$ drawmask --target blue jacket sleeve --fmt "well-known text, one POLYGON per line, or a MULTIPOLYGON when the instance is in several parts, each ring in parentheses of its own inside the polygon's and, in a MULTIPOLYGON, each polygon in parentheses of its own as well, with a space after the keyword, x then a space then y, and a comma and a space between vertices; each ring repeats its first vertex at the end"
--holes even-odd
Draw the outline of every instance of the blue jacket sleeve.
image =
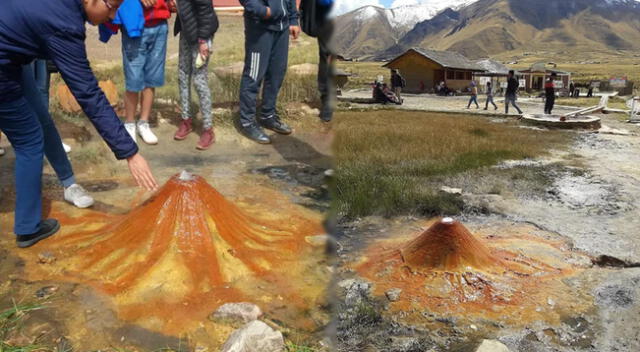
POLYGON ((68 87, 87 116, 118 159, 125 159, 135 155, 138 151, 137 145, 126 131, 123 124, 116 114, 99 86, 88 61, 84 41, 85 37, 84 33, 77 33, 64 31, 47 38, 46 42, 49 58, 55 63, 68 87))
POLYGON ((290 26, 299 26, 299 13, 297 8, 297 4, 296 0, 288 0, 289 4, 288 12, 289 16, 289 20, 290 26))
POLYGON ((240 0, 241 5, 245 8, 245 11, 249 14, 257 17, 261 19, 266 17, 267 13, 267 6, 264 5, 261 0, 240 0))

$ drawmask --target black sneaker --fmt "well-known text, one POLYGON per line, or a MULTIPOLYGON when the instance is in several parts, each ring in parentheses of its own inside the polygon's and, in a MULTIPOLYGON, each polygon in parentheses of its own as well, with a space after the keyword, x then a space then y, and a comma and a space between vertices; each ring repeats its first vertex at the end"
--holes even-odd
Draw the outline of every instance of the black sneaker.
POLYGON ((281 121, 279 115, 272 115, 271 117, 265 118, 261 118, 259 121, 260 125, 265 128, 273 131, 279 134, 288 135, 292 133, 291 128, 285 123, 281 121))
POLYGON ((30 247, 34 245, 40 241, 45 239, 53 235, 60 229, 60 225, 58 221, 54 219, 47 219, 40 222, 39 231, 33 234, 27 235, 18 235, 16 241, 17 246, 20 248, 25 248, 30 247))
POLYGON ((239 132, 248 138, 260 144, 270 144, 271 140, 268 135, 266 135, 262 129, 254 123, 247 126, 243 126, 237 119, 236 121, 236 126, 239 132))

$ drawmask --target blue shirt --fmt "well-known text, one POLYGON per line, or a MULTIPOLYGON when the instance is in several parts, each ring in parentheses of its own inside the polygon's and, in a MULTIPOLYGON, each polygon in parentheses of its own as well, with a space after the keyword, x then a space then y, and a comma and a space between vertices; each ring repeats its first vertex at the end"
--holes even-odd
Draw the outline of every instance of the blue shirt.
POLYGON ((2 0, 2 9, 0 13, 0 103, 17 100, 23 96, 20 77, 21 67, 37 58, 53 60, 64 80, 87 116, 118 159, 125 159, 137 153, 138 147, 129 135, 99 86, 88 61, 85 44, 85 29, 86 17, 81 0, 2 0))

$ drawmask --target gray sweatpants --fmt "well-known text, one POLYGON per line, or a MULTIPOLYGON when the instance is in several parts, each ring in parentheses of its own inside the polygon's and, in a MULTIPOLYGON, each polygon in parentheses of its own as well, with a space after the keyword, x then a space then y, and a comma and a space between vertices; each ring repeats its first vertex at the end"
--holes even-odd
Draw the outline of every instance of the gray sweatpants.
POLYGON ((193 82, 200 101, 200 108, 203 119, 205 129, 209 129, 213 127, 212 116, 212 101, 208 78, 208 69, 209 57, 201 68, 196 68, 196 60, 199 54, 199 47, 198 43, 189 43, 182 34, 179 41, 179 66, 178 70, 180 95, 182 115, 182 119, 188 119, 192 117, 191 112, 191 82, 193 82))
POLYGON ((263 82, 261 119, 267 119, 273 117, 276 113, 276 105, 278 96, 287 71, 289 43, 289 33, 288 28, 282 31, 265 30, 262 26, 254 24, 250 21, 245 20, 245 62, 240 91, 240 121, 243 126, 248 126, 256 122, 257 102, 258 93, 263 82))

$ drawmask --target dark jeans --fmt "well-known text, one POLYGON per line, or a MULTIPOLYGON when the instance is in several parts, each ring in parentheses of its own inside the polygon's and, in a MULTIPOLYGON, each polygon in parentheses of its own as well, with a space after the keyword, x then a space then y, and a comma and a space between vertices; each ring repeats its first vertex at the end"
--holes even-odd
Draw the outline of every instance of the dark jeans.
POLYGON ((516 103, 517 98, 515 94, 507 94, 505 97, 505 113, 508 114, 509 112, 509 104, 512 104, 517 110, 519 114, 522 114, 522 110, 520 109, 516 103))
POLYGON ((320 116, 323 121, 331 121, 333 114, 336 89, 334 85, 334 66, 332 56, 332 51, 330 48, 330 42, 333 35, 333 23, 327 23, 318 35, 319 53, 318 87, 321 95, 321 102, 322 106, 320 116))
POLYGON ((471 95, 467 108, 469 108, 473 102, 474 104, 475 102, 476 107, 480 108, 477 100, 477 95, 471 95))
POLYGON ((70 186, 76 183, 72 167, 70 162, 63 147, 61 138, 57 129, 49 113, 48 105, 49 99, 49 80, 50 76, 46 67, 46 61, 42 60, 37 60, 34 64, 23 66, 22 77, 22 85, 24 96, 41 124, 44 142, 44 152, 60 181, 65 188, 70 186))
POLYGON ((245 64, 240 87, 240 119, 242 126, 248 126, 256 122, 257 100, 260 87, 264 81, 262 96, 262 119, 272 118, 276 113, 277 99, 287 71, 289 43, 289 30, 273 31, 264 29, 261 25, 252 23, 246 19, 245 24, 245 64))
POLYGON ((555 104, 555 96, 548 96, 550 97, 546 97, 545 106, 545 114, 547 114, 551 115, 555 104))
POLYGON ((487 98, 485 108, 485 110, 487 110, 490 103, 491 103, 497 111, 498 108, 494 101, 494 97, 492 95, 488 95, 487 98))
POLYGON ((0 104, 0 129, 9 139, 16 155, 15 168, 16 199, 14 233, 18 235, 26 235, 38 232, 42 214, 41 182, 43 163, 43 135, 41 126, 30 102, 23 96, 17 100, 0 104))

